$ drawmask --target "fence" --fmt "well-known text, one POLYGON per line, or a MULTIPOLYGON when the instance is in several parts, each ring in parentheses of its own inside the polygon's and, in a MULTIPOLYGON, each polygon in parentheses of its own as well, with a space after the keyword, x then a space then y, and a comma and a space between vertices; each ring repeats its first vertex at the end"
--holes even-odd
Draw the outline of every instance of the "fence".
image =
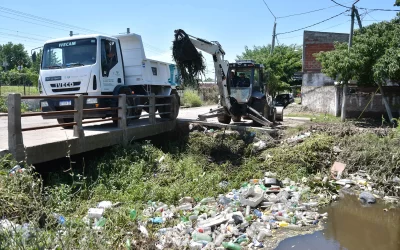
POLYGON ((69 126, 73 126, 73 136, 79 138, 85 137, 83 124, 94 123, 109 121, 118 121, 118 128, 124 131, 122 145, 128 145, 128 139, 125 133, 128 127, 128 120, 133 119, 137 119, 143 117, 148 117, 149 124, 156 125, 156 115, 168 114, 172 112, 167 112, 157 113, 157 107, 171 105, 171 103, 166 103, 156 104, 156 98, 169 98, 172 96, 156 95, 128 95, 123 94, 116 96, 98 96, 76 95, 33 96, 22 96, 19 94, 10 94, 8 97, 8 146, 9 150, 17 160, 24 160, 24 154, 23 132, 27 131, 69 126), (21 113, 21 101, 28 99, 38 99, 42 100, 51 99, 67 99, 74 99, 74 109, 70 110, 43 112, 39 112, 21 113), (21 117, 44 116, 50 116, 65 115, 67 114, 73 114, 73 122, 51 125, 22 128, 21 117), (117 107, 96 108, 84 109, 84 101, 88 98, 103 98, 118 99, 118 103, 117 107), (83 114, 89 112, 95 111, 116 111, 116 116, 104 119, 95 119, 83 121, 83 114), (140 98, 148 99, 148 105, 137 105, 127 106, 127 98, 135 99, 140 98), (138 108, 148 108, 148 114, 128 116, 127 109, 136 109, 138 108))
POLYGON ((38 75, 36 74, 14 72, 8 71, 10 72, 0 72, 0 96, 6 96, 10 93, 19 93, 22 95, 35 95, 39 94, 36 84, 37 83, 38 75))

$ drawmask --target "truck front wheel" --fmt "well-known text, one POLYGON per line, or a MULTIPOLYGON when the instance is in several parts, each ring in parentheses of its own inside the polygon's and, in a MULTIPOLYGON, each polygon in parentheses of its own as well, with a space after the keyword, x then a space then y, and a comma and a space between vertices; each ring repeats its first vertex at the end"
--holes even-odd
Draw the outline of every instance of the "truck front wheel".
MULTIPOLYGON (((72 118, 58 118, 57 120, 58 124, 70 123, 74 122, 74 119, 72 118)), ((66 126, 62 126, 62 128, 67 129, 74 127, 71 125, 64 125, 66 126)))

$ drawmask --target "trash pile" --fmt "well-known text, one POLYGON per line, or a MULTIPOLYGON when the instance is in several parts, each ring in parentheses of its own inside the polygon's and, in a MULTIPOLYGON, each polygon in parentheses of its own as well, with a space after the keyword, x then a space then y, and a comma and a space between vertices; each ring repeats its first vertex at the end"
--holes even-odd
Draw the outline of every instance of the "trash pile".
POLYGON ((300 143, 304 141, 304 139, 305 139, 311 136, 311 132, 306 132, 302 133, 298 135, 291 137, 287 139, 286 140, 287 143, 292 144, 300 143))
MULTIPOLYGON (((341 185, 344 190, 350 190, 359 192, 359 200, 363 203, 368 204, 372 204, 376 203, 376 199, 383 199, 383 201, 390 203, 399 203, 400 201, 399 197, 393 196, 385 196, 383 191, 377 189, 378 185, 366 171, 360 170, 355 173, 349 174, 348 178, 338 178, 335 182, 336 184, 341 185)), ((393 185, 394 188, 400 190, 400 177, 396 177, 392 179, 394 180, 388 181, 388 185, 393 185)), ((339 172, 337 177, 341 177, 341 172, 339 172)), ((339 164, 335 162, 334 166, 336 166, 339 164)), ((345 168, 345 164, 342 168, 343 169, 345 168)))
MULTIPOLYGON (((320 226, 320 220, 327 219, 327 213, 321 214, 317 213, 318 201, 318 195, 304 203, 299 200, 303 193, 310 191, 308 187, 289 180, 284 180, 288 184, 284 187, 283 183, 275 178, 276 174, 267 171, 264 179, 253 179, 246 183, 238 190, 233 190, 225 195, 220 194, 218 198, 209 197, 203 199, 196 203, 192 197, 183 197, 177 206, 169 206, 160 202, 149 202, 142 215, 145 219, 139 222, 139 229, 144 237, 148 237, 149 233, 146 228, 149 224, 159 224, 160 228, 156 234, 157 242, 156 247, 160 249, 169 248, 182 248, 187 246, 191 249, 241 249, 245 247, 263 248, 268 240, 274 239, 274 235, 281 230, 306 231, 320 226), (165 224, 174 225, 173 227, 161 227, 165 224)), ((225 186, 229 183, 223 182, 219 186, 225 186)))

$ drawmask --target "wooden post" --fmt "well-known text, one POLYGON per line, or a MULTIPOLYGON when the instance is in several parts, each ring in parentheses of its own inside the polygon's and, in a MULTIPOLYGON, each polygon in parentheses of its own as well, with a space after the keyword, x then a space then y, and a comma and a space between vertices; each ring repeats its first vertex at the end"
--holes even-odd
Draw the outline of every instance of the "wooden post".
POLYGON ((120 94, 118 100, 118 105, 119 109, 118 110, 118 117, 120 118, 118 121, 118 126, 122 131, 122 145, 124 146, 128 145, 129 142, 127 136, 127 103, 126 98, 128 97, 124 94, 120 94))
POLYGON ((154 124, 156 123, 155 112, 156 112, 155 105, 155 94, 153 93, 151 93, 149 97, 149 120, 150 124, 154 124))
POLYGON ((79 94, 75 100, 74 107, 74 108, 78 112, 74 113, 74 122, 78 123, 73 127, 73 136, 75 137, 82 138, 84 137, 84 133, 82 124, 83 114, 83 104, 84 100, 83 95, 81 95, 79 94))
POLYGON ((119 108, 118 112, 118 116, 120 119, 118 122, 118 127, 124 130, 126 129, 127 125, 127 115, 126 117, 127 111, 127 105, 126 98, 127 98, 125 94, 120 94, 120 96, 118 100, 118 106, 119 108))
POLYGON ((25 160, 25 154, 23 142, 21 122, 21 95, 13 93, 8 95, 8 146, 10 152, 18 162, 25 160))

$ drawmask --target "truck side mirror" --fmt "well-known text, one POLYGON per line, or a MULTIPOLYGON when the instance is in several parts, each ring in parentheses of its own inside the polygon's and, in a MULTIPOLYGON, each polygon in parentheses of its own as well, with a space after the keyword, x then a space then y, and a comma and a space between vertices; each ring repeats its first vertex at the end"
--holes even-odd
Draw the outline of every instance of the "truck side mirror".
POLYGON ((37 56, 35 51, 31 56, 32 62, 36 62, 37 56))

